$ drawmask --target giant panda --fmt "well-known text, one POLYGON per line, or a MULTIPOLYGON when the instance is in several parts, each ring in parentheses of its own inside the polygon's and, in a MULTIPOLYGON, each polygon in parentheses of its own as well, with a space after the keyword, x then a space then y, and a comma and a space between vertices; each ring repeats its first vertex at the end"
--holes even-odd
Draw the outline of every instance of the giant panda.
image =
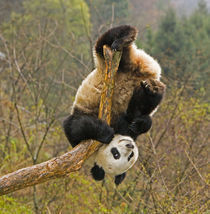
MULTIPOLYGON (((146 132, 150 129, 152 124, 151 115, 154 113, 161 101, 165 91, 165 85, 160 81, 161 69, 157 61, 155 60, 141 49, 138 49, 134 43, 137 35, 137 28, 127 25, 124 25, 112 28, 99 37, 94 48, 95 64, 96 68, 84 79, 76 94, 71 113, 64 121, 63 125, 65 134, 71 145, 74 147, 80 143, 81 141, 91 139, 96 140, 104 144, 108 144, 112 145, 112 141, 116 143, 115 135, 127 136, 135 141, 139 135, 146 132), (103 86, 104 77, 102 72, 105 68, 105 63, 103 53, 103 46, 105 45, 109 46, 114 51, 122 51, 122 54, 115 80, 115 86, 112 101, 111 124, 109 125, 104 121, 98 119, 98 113, 101 93, 103 86)), ((96 174, 100 174, 100 165, 95 165, 91 171, 94 178, 99 181, 98 177, 104 179, 96 174)), ((120 182, 124 179, 125 175, 123 169, 121 174, 115 175, 120 177, 120 182)))

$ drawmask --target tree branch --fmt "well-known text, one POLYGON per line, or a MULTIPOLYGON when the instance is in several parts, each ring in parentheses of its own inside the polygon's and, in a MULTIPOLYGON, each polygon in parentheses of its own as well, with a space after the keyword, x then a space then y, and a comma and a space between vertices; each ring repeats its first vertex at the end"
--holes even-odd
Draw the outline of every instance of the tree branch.
MULTIPOLYGON (((89 141, 85 141, 74 148, 70 151, 61 156, 52 159, 42 163, 21 169, 6 175, 0 177, 0 195, 4 195, 17 190, 45 182, 46 181, 56 178, 63 177, 72 172, 78 171, 82 166, 85 160, 95 152, 100 146, 100 142, 89 141)), ((101 100, 99 110, 99 118, 106 121, 109 125, 111 117, 112 98, 114 87, 114 76, 117 71, 121 56, 121 52, 112 52, 109 47, 104 46, 104 53, 106 65, 106 71, 101 71, 105 73, 105 77, 103 90, 101 96, 101 100)))

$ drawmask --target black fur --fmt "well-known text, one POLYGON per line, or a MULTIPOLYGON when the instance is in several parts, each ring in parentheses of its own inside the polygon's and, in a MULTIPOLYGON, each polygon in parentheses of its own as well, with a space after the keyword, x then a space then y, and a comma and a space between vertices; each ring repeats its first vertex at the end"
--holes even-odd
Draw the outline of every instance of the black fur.
POLYGON ((132 120, 130 120, 127 114, 122 114, 117 121, 114 126, 115 134, 119 134, 129 136, 133 138, 135 140, 139 135, 148 132, 152 125, 152 120, 150 116, 148 115, 141 115, 137 116, 132 120))
POLYGON ((124 179, 126 175, 126 173, 125 173, 115 176, 115 184, 117 185, 121 184, 124 179))
POLYGON ((97 41, 95 47, 95 51, 98 56, 104 58, 103 53, 103 46, 105 45, 110 46, 112 50, 119 51, 123 50, 119 66, 118 71, 126 72, 130 72, 131 71, 130 64, 130 57, 129 46, 135 41, 137 34, 137 29, 131 26, 127 25, 123 25, 111 29, 104 33, 97 41))
POLYGON ((102 167, 100 167, 95 163, 91 170, 91 173, 94 179, 98 181, 103 180, 105 176, 105 173, 102 167))
POLYGON ((135 118, 129 126, 128 128, 129 132, 129 136, 133 138, 135 141, 137 137, 141 134, 145 133, 150 130, 150 129, 152 125, 152 120, 150 116, 148 115, 145 115, 135 118))
POLYGON ((152 124, 152 120, 149 114, 159 105, 162 99, 165 88, 164 84, 158 81, 154 80, 146 80, 148 81, 141 82, 140 86, 135 89, 132 97, 129 103, 126 113, 122 114, 121 115, 118 120, 114 125, 115 133, 117 133, 123 135, 127 135, 131 137, 135 140, 138 136, 139 135, 145 133, 151 128, 152 124))
POLYGON ((114 136, 114 130, 108 124, 97 118, 92 116, 86 115, 79 115, 75 114, 77 115, 72 115, 67 118, 64 122, 63 125, 65 134, 72 146, 73 147, 74 147, 80 143, 81 141, 91 139, 99 141, 102 143, 108 144, 112 139, 114 136))
POLYGON ((96 53, 103 57, 103 46, 105 45, 109 46, 113 50, 119 51, 123 49, 124 47, 128 47, 135 39, 137 34, 137 29, 128 25, 123 25, 111 29, 106 32, 97 40, 95 48, 96 53))
POLYGON ((143 81, 145 82, 142 81, 139 87, 135 88, 133 95, 129 103, 127 111, 128 117, 132 120, 136 117, 143 115, 149 115, 160 103, 162 99, 165 89, 165 85, 159 81, 150 79, 152 80, 143 81))
POLYGON ((111 150, 112 156, 113 154, 114 159, 120 159, 121 156, 117 148, 113 147, 111 150))
POLYGON ((129 162, 134 155, 134 152, 132 151, 128 158, 128 160, 129 162))

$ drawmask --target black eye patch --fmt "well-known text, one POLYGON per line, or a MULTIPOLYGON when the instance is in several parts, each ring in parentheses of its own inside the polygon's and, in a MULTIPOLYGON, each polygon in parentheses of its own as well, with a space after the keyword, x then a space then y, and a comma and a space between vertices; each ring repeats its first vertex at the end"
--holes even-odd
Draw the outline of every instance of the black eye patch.
POLYGON ((132 151, 133 152, 129 155, 128 160, 129 162, 130 160, 134 155, 134 152, 132 151))
POLYGON ((113 154, 114 159, 119 159, 120 158, 120 154, 118 150, 116 149, 118 148, 113 147, 111 150, 112 156, 113 154))

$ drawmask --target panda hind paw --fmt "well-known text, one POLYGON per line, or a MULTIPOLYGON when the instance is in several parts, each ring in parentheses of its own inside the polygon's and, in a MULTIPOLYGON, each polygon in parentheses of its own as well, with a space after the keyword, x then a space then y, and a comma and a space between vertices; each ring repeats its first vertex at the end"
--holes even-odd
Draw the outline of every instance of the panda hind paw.
POLYGON ((111 49, 116 52, 117 51, 121 51, 123 48, 123 43, 121 39, 118 39, 114 41, 111 46, 111 49))
POLYGON ((144 90, 146 94, 153 96, 157 95, 158 94, 163 94, 165 89, 165 85, 159 81, 157 80, 150 79, 150 80, 143 81, 141 82, 141 86, 144 90))

